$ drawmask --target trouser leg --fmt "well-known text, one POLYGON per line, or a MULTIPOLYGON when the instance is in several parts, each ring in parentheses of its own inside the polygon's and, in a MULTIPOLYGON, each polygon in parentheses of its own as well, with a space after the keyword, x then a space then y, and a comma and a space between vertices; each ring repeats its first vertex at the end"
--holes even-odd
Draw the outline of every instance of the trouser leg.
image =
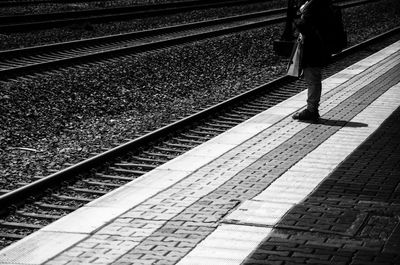
POLYGON ((318 111, 321 95, 322 85, 322 81, 321 68, 319 67, 307 67, 303 69, 304 73, 304 78, 307 84, 308 89, 307 108, 309 110, 313 112, 318 111))

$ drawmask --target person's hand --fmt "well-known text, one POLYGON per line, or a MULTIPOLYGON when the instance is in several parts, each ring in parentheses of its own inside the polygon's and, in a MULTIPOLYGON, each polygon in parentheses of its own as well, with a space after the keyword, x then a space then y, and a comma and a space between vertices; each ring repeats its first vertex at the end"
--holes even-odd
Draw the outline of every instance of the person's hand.
POLYGON ((305 13, 309 3, 310 3, 310 1, 306 1, 300 8, 301 9, 299 9, 301 14, 304 14, 305 13))

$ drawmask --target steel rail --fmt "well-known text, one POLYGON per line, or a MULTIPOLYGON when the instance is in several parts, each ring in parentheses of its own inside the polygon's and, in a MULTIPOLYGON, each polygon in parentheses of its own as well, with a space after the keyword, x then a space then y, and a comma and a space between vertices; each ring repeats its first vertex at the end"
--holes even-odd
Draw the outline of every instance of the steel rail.
POLYGON ((265 2, 265 0, 229 0, 215 1, 194 0, 192 1, 175 2, 169 3, 121 7, 97 9, 77 11, 71 11, 55 13, 40 14, 5 16, 0 16, 0 32, 12 32, 27 31, 65 26, 71 24, 105 22, 120 20, 135 19, 145 17, 165 15, 195 10, 250 4, 265 2))
MULTIPOLYGON (((0 213, 4 213, 13 205, 17 205, 22 203, 31 196, 40 194, 45 190, 62 182, 99 166, 108 161, 113 161, 118 157, 122 156, 131 151, 139 149, 152 143, 166 136, 181 130, 189 125, 194 123, 219 111, 229 108, 238 103, 252 96, 257 95, 261 92, 265 91, 296 79, 288 76, 284 76, 270 82, 243 93, 213 106, 207 108, 192 115, 139 137, 126 143, 78 163, 67 168, 33 182, 27 185, 0 196, 0 213)), ((364 48, 366 46, 380 41, 389 36, 400 33, 400 26, 389 31, 369 39, 360 44, 351 47, 346 49, 342 52, 333 56, 333 60, 335 61, 347 56, 348 54, 364 48)))

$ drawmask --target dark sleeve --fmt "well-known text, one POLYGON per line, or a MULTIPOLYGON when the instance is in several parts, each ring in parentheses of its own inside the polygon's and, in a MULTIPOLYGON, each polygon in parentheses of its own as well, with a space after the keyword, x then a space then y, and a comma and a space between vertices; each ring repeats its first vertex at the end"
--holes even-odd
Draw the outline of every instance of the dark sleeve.
POLYGON ((318 24, 321 19, 320 15, 323 3, 323 1, 327 1, 325 0, 311 0, 311 2, 307 8, 307 10, 295 24, 299 32, 306 36, 310 34, 318 24))

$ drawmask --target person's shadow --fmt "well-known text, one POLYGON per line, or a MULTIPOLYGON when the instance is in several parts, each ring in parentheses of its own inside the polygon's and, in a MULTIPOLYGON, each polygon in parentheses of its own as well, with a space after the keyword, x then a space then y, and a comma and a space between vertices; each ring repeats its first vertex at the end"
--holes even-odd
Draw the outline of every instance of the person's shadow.
POLYGON ((330 126, 345 127, 351 127, 355 128, 360 127, 368 127, 368 124, 358 122, 354 122, 342 120, 338 120, 321 118, 319 120, 315 122, 311 122, 305 121, 307 123, 318 124, 330 126))

